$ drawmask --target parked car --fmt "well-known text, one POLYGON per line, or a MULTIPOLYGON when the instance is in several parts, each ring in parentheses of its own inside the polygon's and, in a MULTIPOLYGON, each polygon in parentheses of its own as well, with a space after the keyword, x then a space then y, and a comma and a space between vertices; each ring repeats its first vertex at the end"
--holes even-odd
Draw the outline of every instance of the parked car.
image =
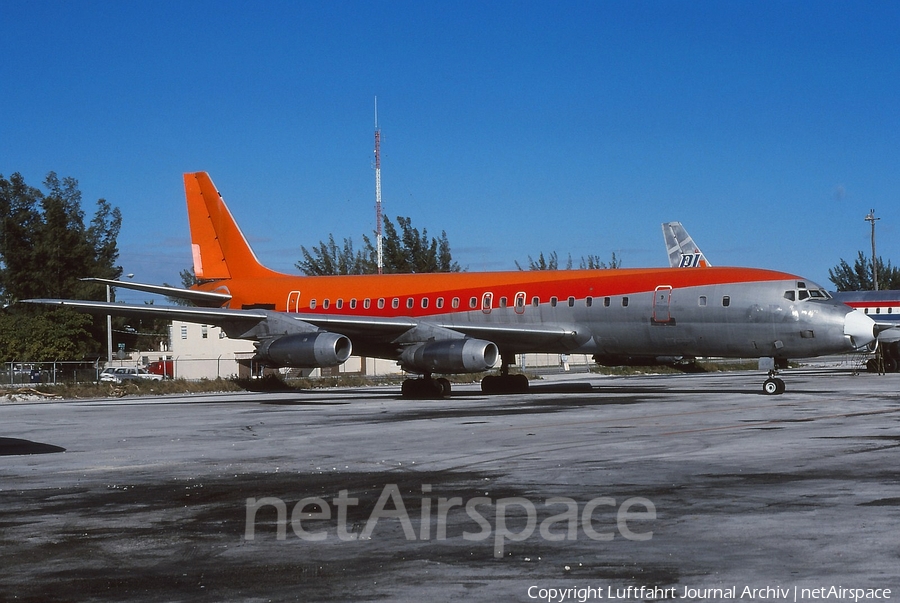
POLYGON ((145 369, 138 367, 107 367, 100 373, 100 382, 111 382, 119 384, 129 381, 144 380, 162 380, 163 376, 150 373, 145 369))

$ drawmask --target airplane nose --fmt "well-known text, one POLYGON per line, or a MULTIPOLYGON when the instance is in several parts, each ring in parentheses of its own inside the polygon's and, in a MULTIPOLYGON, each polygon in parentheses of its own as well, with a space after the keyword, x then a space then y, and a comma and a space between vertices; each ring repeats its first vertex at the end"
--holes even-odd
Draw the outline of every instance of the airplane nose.
POLYGON ((852 339, 853 344, 857 347, 861 347, 866 345, 875 339, 874 327, 875 323, 871 318, 859 310, 853 310, 846 315, 844 321, 844 334, 849 335, 852 339))

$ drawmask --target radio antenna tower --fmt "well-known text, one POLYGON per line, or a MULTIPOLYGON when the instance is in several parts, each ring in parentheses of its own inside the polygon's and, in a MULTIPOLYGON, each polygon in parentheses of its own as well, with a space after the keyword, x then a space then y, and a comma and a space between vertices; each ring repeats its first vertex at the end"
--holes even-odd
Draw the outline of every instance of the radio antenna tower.
POLYGON ((378 127, 377 116, 377 95, 375 98, 375 146, 374 150, 375 158, 375 183, 376 205, 376 239, 377 261, 377 270, 378 274, 383 274, 383 243, 382 220, 381 178, 380 159, 380 131, 378 127))

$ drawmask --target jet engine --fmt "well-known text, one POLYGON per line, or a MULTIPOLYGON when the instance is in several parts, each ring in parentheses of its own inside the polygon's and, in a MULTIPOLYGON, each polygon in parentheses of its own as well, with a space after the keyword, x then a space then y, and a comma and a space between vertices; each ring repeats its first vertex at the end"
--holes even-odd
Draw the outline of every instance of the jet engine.
POLYGON ((265 363, 275 366, 302 368, 314 368, 340 365, 348 359, 351 354, 352 346, 351 341, 345 336, 339 334, 327 332, 313 332, 301 334, 288 335, 266 340, 257 347, 257 359, 265 363))
POLYGON ((490 369, 496 362, 499 356, 498 348, 494 343, 483 340, 467 338, 443 340, 419 344, 406 348, 401 355, 400 363, 403 368, 412 372, 427 373, 453 373, 480 372, 490 369))

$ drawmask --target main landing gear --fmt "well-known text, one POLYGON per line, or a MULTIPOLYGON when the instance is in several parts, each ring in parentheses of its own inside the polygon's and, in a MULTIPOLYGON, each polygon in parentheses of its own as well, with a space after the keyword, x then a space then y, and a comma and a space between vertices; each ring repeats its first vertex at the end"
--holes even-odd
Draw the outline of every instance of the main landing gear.
POLYGON ((785 384, 783 380, 777 377, 777 371, 771 369, 768 373, 768 377, 763 385, 763 392, 768 395, 779 395, 785 393, 785 384))
POLYGON ((422 378, 404 380, 401 387, 401 394, 403 398, 420 399, 440 399, 448 396, 451 392, 451 384, 449 380, 442 377, 434 379, 430 373, 426 373, 422 378))
POLYGON ((509 374, 509 365, 514 362, 514 355, 501 354, 501 362, 500 375, 489 375, 484 377, 481 384, 482 392, 487 393, 527 393, 529 389, 529 382, 526 376, 521 374, 509 374))

